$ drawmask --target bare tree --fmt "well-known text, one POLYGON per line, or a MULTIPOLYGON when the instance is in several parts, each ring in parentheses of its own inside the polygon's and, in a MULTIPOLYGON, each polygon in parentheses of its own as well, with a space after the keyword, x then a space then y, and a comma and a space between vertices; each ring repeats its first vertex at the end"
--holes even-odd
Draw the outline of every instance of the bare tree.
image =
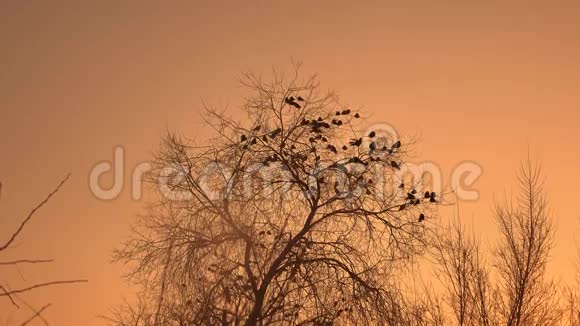
MULTIPOLYGON (((21 308, 17 301, 21 301, 25 305, 34 313, 28 320, 24 321, 21 325, 28 325, 33 319, 40 318, 46 323, 41 314, 52 305, 48 304, 37 310, 31 306, 20 296, 28 293, 36 289, 50 286, 75 283, 86 282, 86 280, 63 280, 59 281, 49 281, 30 285, 20 288, 11 288, 9 284, 0 283, 0 297, 5 297, 17 308, 21 308)), ((9 235, 7 240, 0 242, 0 255, 12 246, 15 242, 17 238, 21 236, 25 228, 35 215, 61 188, 71 175, 69 173, 48 196, 29 212, 27 216, 22 221, 16 230, 9 235)), ((0 261, 0 268, 15 267, 22 265, 41 264, 53 262, 49 259, 19 259, 8 261, 0 261)), ((0 182, 0 191, 2 186, 0 182)))
POLYGON ((406 318, 402 324, 408 325, 427 326, 443 326, 448 324, 448 318, 442 304, 443 300, 436 290, 430 286, 422 284, 418 281, 413 282, 414 288, 410 291, 410 295, 407 296, 405 306, 407 311, 406 318))
POLYGON ((577 286, 580 284, 580 249, 576 246, 576 256, 572 263, 575 270, 575 281, 573 285, 564 287, 562 291, 563 293, 563 299, 564 312, 563 317, 565 325, 580 325, 580 291, 577 286))
POLYGON ((445 287, 445 299, 458 325, 497 325, 497 319, 494 300, 497 295, 490 283, 489 267, 485 264, 479 243, 472 234, 466 232, 465 227, 460 223, 459 218, 451 224, 449 228, 441 232, 434 246, 434 254, 437 265, 436 275, 445 287))
POLYGON ((495 214, 501 237, 500 242, 495 251, 495 265, 501 284, 502 299, 501 314, 507 325, 558 325, 561 314, 556 284, 546 279, 545 272, 554 238, 553 218, 549 210, 547 201, 543 191, 540 169, 529 160, 521 165, 518 179, 520 190, 517 200, 496 205, 495 214))
MULTIPOLYGON (((230 324, 259 325, 263 324, 328 325, 334 323, 402 325, 412 316, 397 286, 394 276, 401 265, 423 252, 429 234, 424 214, 433 209, 439 199, 436 194, 418 188, 399 186, 399 175, 407 147, 398 140, 382 137, 375 131, 361 135, 358 130, 360 114, 339 105, 333 93, 321 93, 315 77, 300 81, 297 67, 289 79, 275 72, 272 81, 265 81, 252 74, 245 75, 242 82, 253 93, 242 106, 248 117, 243 124, 214 109, 207 108, 207 123, 214 128, 217 136, 199 145, 175 135, 168 136, 149 176, 149 180, 162 183, 160 200, 143 219, 126 245, 115 254, 115 258, 130 265, 129 279, 141 285, 146 308, 137 310, 139 316, 153 316, 153 325, 230 324)), ((136 317, 128 323, 113 317, 118 325, 146 325, 136 317)))
POLYGON ((580 294, 576 288, 568 286, 562 290, 563 298, 562 325, 569 325, 571 326, 580 324, 580 294))

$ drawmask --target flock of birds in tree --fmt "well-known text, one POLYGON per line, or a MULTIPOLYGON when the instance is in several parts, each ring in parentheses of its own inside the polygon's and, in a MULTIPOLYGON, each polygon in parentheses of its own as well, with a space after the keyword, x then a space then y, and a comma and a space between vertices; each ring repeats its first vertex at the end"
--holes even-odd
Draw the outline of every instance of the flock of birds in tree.
POLYGON ((300 96, 299 95, 296 99, 292 96, 289 97, 285 97, 284 100, 285 103, 294 107, 297 109, 301 109, 303 107, 296 101, 303 102, 304 102, 304 99, 300 96))
MULTIPOLYGON (((310 149, 308 154, 301 152, 289 152, 285 150, 280 151, 285 155, 275 154, 267 157, 263 160, 263 164, 267 166, 271 163, 279 161, 285 161, 285 163, 298 166, 295 160, 306 161, 311 153, 316 153, 319 149, 316 145, 318 142, 327 143, 325 148, 334 154, 338 154, 339 150, 335 145, 328 143, 330 141, 324 135, 324 130, 342 126, 343 122, 340 117, 345 116, 350 116, 352 112, 349 108, 344 110, 335 112, 335 117, 328 123, 324 118, 320 117, 310 120, 305 118, 301 121, 300 126, 309 128, 311 134, 308 140, 310 144, 310 149)), ((374 139, 377 135, 375 131, 371 131, 366 137, 370 142, 368 146, 368 161, 362 159, 358 156, 349 157, 346 163, 355 163, 362 164, 366 166, 371 162, 377 162, 385 160, 379 154, 394 154, 401 146, 401 142, 398 140, 390 146, 383 145, 381 148, 374 139)), ((259 125, 251 129, 250 135, 241 134, 240 139, 245 149, 258 143, 259 138, 265 144, 279 136, 282 132, 282 128, 277 128, 261 135, 257 135, 263 127, 259 125)), ((399 210, 401 211, 411 205, 419 205, 422 201, 415 188, 406 194, 407 196, 404 203, 400 205, 399 210)), ((305 100, 300 96, 290 96, 284 98, 284 103, 296 109, 301 109, 305 100)), ((348 144, 341 147, 343 151, 347 151, 351 148, 361 148, 363 141, 363 137, 351 139, 348 144)), ((430 203, 437 203, 436 193, 426 191, 422 200, 429 200, 430 203)), ((395 161, 387 158, 385 163, 397 170, 401 169, 400 164, 395 161)), ((426 216, 421 212, 418 219, 419 222, 423 222, 426 216)), ((320 185, 326 181, 321 177, 316 180, 320 185)), ((360 118, 360 113, 355 113, 351 116, 356 119, 360 118)), ((284 140, 281 140, 280 145, 281 150, 285 148, 284 140)), ((335 162, 329 167, 338 167, 341 163, 335 162)), ((290 145, 289 150, 296 150, 296 145, 290 145)), ((373 183, 372 178, 366 181, 368 185, 373 183)), ((339 193, 338 186, 339 185, 335 184, 335 192, 339 193)), ((318 161, 322 158, 315 154, 315 160, 318 161)), ((398 187, 403 190, 406 186, 402 184, 398 187)))

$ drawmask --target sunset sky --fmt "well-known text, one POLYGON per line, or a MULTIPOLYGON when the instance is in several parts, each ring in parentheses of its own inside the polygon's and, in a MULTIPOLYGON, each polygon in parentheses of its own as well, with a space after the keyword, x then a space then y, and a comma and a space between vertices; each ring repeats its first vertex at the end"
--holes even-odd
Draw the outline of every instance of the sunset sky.
MULTIPOLYGON (((580 230, 578 200, 580 150, 578 127, 580 120, 580 1, 407 1, 403 2, 299 1, 189 2, 97 1, 90 4, 73 1, 4 1, 0 3, 0 175, 3 186, 0 202, 0 243, 6 238, 33 206, 42 200, 69 171, 73 175, 61 192, 42 209, 3 260, 15 258, 54 258, 54 263, 42 266, 21 266, 19 270, 0 268, 0 275, 14 287, 47 280, 86 278, 90 283, 42 289, 21 297, 37 308, 52 302, 44 317, 54 325, 103 325, 99 317, 133 294, 121 277, 124 266, 110 263, 111 253, 129 235, 130 225, 145 208, 147 200, 131 200, 131 172, 137 164, 149 161, 166 131, 177 131, 203 141, 208 131, 200 116, 204 103, 235 111, 246 93, 239 83, 240 73, 252 71, 267 77, 273 67, 288 69, 293 59, 302 62, 304 74, 318 73, 323 89, 335 89, 344 103, 365 109, 369 124, 389 123, 405 136, 419 136, 411 162, 431 161, 440 166, 447 183, 454 168, 463 161, 475 161, 485 171, 474 186, 481 193, 480 200, 460 203, 462 219, 472 226, 484 244, 491 244, 497 235, 490 205, 513 189, 518 163, 529 155, 541 163, 546 179, 545 187, 559 228, 549 273, 559 280, 572 282, 571 260, 576 256, 575 233, 580 230), (91 193, 88 182, 91 168, 102 161, 111 161, 115 146, 123 146, 126 155, 123 191, 116 200, 100 200, 91 193)), ((11 325, 32 314, 26 307, 14 309, 7 298, 0 298, 0 325, 11 325)), ((452 217, 447 210, 438 219, 443 225, 452 217)), ((113 177, 110 173, 103 184, 110 184, 113 177)))

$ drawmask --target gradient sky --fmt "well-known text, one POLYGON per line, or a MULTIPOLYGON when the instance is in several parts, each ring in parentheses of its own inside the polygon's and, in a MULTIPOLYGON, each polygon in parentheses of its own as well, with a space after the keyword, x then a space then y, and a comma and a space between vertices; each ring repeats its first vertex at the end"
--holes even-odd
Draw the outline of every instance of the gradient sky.
MULTIPOLYGON (((347 1, 296 1, 192 2, 97 1, 90 4, 73 1, 1 1, 0 10, 0 180, 5 184, 0 202, 0 239, 4 239, 33 205, 39 202, 69 170, 73 174, 69 183, 38 215, 7 256, 26 258, 55 258, 55 263, 45 266, 22 266, 19 272, 0 271, 14 286, 53 279, 88 278, 90 283, 39 290, 24 298, 37 307, 53 302, 45 316, 54 325, 103 325, 98 317, 132 293, 121 280, 122 266, 109 264, 112 249, 128 236, 130 224, 143 209, 145 201, 131 201, 127 174, 125 188, 118 200, 98 200, 89 192, 88 179, 90 168, 102 160, 111 160, 114 146, 125 147, 128 170, 151 157, 166 130, 176 130, 203 139, 205 131, 199 117, 203 103, 235 108, 244 92, 237 82, 240 72, 252 71, 266 75, 272 67, 288 68, 292 58, 304 62, 304 73, 318 73, 323 87, 337 90, 343 102, 362 107, 371 115, 368 123, 390 122, 402 133, 422 137, 415 149, 415 163, 427 160, 438 163, 447 179, 453 168, 464 160, 476 161, 485 171, 476 185, 482 196, 477 202, 461 203, 462 218, 475 229, 483 243, 491 243, 496 234, 489 204, 512 188, 519 161, 526 158, 529 145, 533 157, 542 163, 558 231, 550 270, 558 279, 571 280, 570 261, 575 256, 574 233, 579 230, 578 196, 580 151, 577 138, 580 119, 580 3, 576 1, 482 1, 410 1, 356 2, 347 1)), ((29 315, 25 307, 16 313, 5 298, 0 301, 0 325, 10 325, 29 315)), ((441 215, 441 223, 446 223, 450 216, 441 215)))

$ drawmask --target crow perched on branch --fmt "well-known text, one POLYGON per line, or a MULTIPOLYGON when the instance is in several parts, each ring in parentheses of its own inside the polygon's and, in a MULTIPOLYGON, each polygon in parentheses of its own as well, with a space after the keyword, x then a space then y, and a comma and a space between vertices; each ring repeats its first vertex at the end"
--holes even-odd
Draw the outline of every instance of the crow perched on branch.
POLYGON ((282 129, 278 128, 277 129, 271 132, 270 134, 270 138, 272 138, 272 139, 276 137, 280 134, 281 130, 282 129))
POLYGON ((298 109, 302 108, 301 107, 301 105, 296 102, 295 101, 294 97, 290 96, 292 97, 286 97, 284 98, 284 102, 289 105, 293 106, 298 109))
POLYGON ((391 167, 396 168, 394 169, 400 170, 400 167, 398 163, 394 161, 391 161, 391 167))
POLYGON ((436 199, 436 194, 435 192, 431 192, 430 197, 430 201, 431 203, 435 203, 437 202, 436 199))
POLYGON ((350 145, 353 146, 357 146, 357 147, 361 145, 362 143, 362 138, 357 138, 359 139, 353 139, 350 141, 350 145))

